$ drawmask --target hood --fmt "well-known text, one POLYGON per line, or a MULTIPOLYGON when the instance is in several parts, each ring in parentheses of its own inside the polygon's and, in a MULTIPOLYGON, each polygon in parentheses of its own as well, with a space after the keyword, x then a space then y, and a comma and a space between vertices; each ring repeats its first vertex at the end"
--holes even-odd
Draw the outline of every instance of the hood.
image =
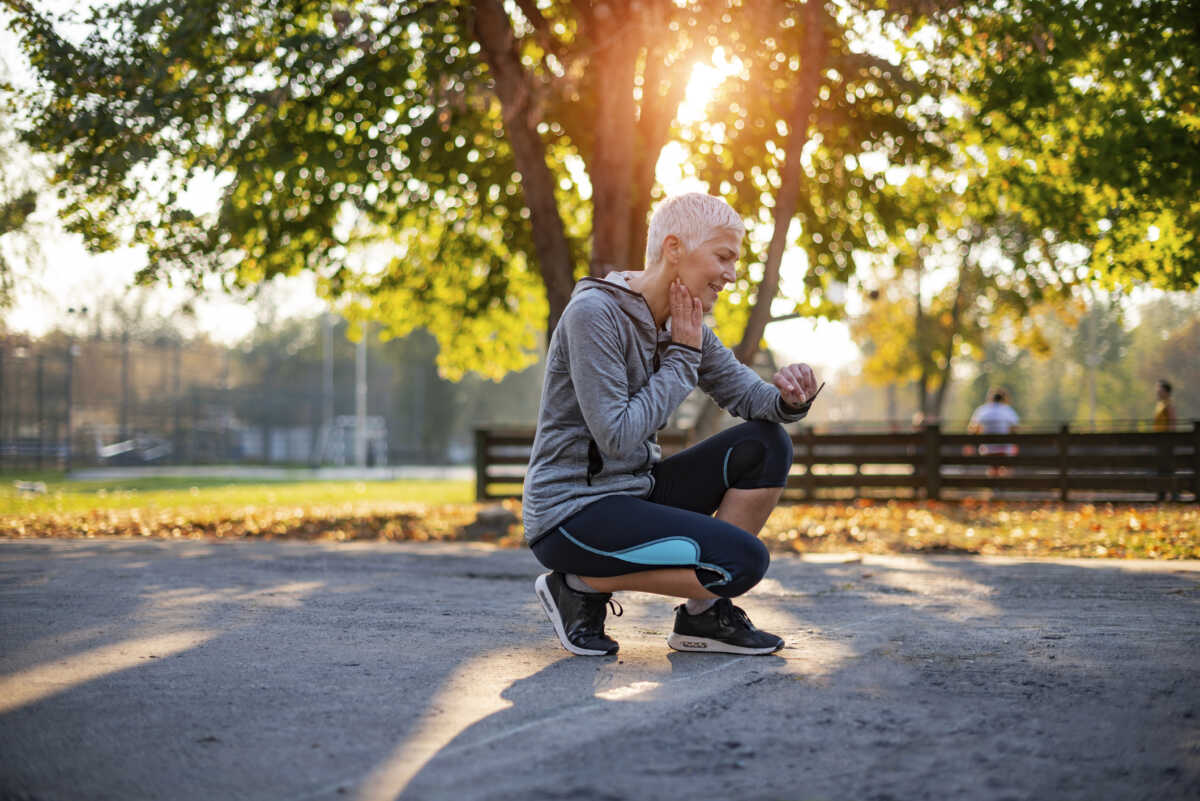
POLYGON ((657 330, 651 310, 644 296, 630 289, 628 284, 627 273, 618 271, 609 273, 604 279, 587 276, 578 281, 572 293, 572 298, 588 291, 602 291, 615 299, 622 310, 653 338, 656 338, 657 330))

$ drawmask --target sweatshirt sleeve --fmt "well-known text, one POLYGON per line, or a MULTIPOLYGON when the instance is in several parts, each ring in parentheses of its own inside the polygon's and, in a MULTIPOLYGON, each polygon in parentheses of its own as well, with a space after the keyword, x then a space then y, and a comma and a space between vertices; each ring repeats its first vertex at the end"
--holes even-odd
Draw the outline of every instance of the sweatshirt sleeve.
POLYGON ((704 326, 703 356, 698 375, 698 385, 721 407, 734 416, 749 420, 764 420, 782 423, 796 422, 806 416, 811 406, 811 400, 795 408, 785 403, 776 387, 765 381, 752 369, 739 361, 730 349, 726 347, 709 327, 704 326))
POLYGON ((635 451, 655 432, 665 426, 671 413, 680 405, 696 385, 702 352, 683 345, 671 345, 663 354, 658 371, 652 374, 648 383, 634 394, 630 394, 620 311, 608 304, 598 292, 595 299, 584 297, 569 305, 559 323, 565 338, 569 373, 584 420, 601 453, 607 457, 618 457, 635 451))

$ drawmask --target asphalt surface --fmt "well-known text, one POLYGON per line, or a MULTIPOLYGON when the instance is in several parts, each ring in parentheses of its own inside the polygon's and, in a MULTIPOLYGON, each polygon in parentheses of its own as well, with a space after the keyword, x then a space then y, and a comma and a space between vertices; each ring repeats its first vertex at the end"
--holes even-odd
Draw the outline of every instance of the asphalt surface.
POLYGON ((777 556, 765 582, 742 601, 756 623, 787 638, 788 648, 767 658, 673 653, 666 648, 672 601, 635 593, 623 597, 624 615, 608 623, 622 650, 615 658, 572 657, 560 648, 531 591, 539 567, 529 553, 479 545, 0 540, 0 799, 263 799, 860 799, 1197 799, 1200 790, 1200 562, 1060 561, 943 557, 816 561, 777 556))

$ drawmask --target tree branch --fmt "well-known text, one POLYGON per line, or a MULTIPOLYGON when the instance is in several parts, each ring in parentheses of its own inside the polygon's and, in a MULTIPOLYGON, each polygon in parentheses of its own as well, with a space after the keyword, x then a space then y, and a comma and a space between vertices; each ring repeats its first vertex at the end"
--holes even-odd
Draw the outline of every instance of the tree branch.
POLYGON ((493 78, 495 92, 501 103, 503 124, 520 176, 524 201, 529 210, 537 259, 546 286, 550 309, 547 332, 552 332, 569 298, 574 285, 571 252, 555 196, 556 181, 546 161, 545 147, 537 130, 538 117, 530 77, 522 65, 511 21, 500 0, 475 0, 472 32, 482 49, 493 78))
POLYGON ((789 314, 774 316, 768 319, 765 324, 769 325, 774 323, 798 319, 811 319, 809 315, 798 313, 789 313, 789 314))
MULTIPOLYGON (((641 146, 635 171, 633 201, 631 208, 630 225, 631 234, 630 259, 641 259, 646 247, 647 219, 658 158, 668 139, 671 126, 686 90, 687 78, 676 75, 667 67, 665 60, 670 48, 670 42, 657 40, 646 49, 644 76, 636 126, 636 135, 641 146)), ((692 48, 677 59, 677 63, 687 63, 695 53, 697 58, 704 58, 712 48, 692 48)), ((666 30, 669 20, 656 14, 648 23, 650 30, 666 30)))
POLYGON ((522 14, 534 29, 539 43, 545 51, 557 53, 558 42, 554 39, 548 22, 538 7, 535 0, 517 0, 517 4, 522 14))
POLYGON ((789 228, 798 206, 802 171, 800 155, 808 138, 809 124, 816 110, 822 73, 829 57, 825 11, 822 3, 810 0, 804 7, 805 45, 800 78, 794 96, 794 104, 787 121, 788 136, 779 189, 775 198, 774 229, 764 266, 764 277, 758 288, 757 297, 742 340, 735 349, 736 358, 749 365, 757 351, 767 322, 770 318, 770 305, 778 290, 780 265, 786 248, 789 228))
POLYGON ((598 45, 592 48, 589 65, 597 95, 594 110, 594 146, 588 169, 593 188, 593 234, 590 272, 594 276, 601 276, 614 269, 623 269, 631 264, 630 210, 633 205, 635 155, 636 151, 636 115, 633 98, 633 86, 637 56, 642 46, 643 26, 626 22, 628 9, 622 7, 614 10, 611 3, 595 7, 595 34, 598 45))

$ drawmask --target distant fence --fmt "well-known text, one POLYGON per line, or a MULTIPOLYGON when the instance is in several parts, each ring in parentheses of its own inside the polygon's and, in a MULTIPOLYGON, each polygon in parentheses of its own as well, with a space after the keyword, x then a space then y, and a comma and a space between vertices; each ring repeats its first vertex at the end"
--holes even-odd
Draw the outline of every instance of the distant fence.
MULTIPOLYGON (((888 499, 959 499, 991 492, 1002 496, 1054 500, 1153 500, 1161 496, 1196 502, 1200 495, 1200 421, 1194 421, 1189 431, 1073 431, 1065 424, 1056 431, 985 435, 943 432, 937 425, 897 433, 817 433, 810 427, 792 435, 794 460, 785 495, 786 500, 851 499, 861 497, 888 499)), ((475 436, 476 497, 480 500, 519 497, 534 433, 532 429, 476 429, 475 436)), ((685 432, 660 432, 665 457, 687 445, 685 432)))

